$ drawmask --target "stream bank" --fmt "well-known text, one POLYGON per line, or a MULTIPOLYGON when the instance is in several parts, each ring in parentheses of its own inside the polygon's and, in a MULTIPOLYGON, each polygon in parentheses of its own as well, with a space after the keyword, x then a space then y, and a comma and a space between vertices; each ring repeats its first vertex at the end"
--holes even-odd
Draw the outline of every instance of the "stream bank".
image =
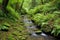
POLYGON ((38 33, 37 35, 35 31, 39 29, 36 28, 36 24, 35 26, 34 23, 30 20, 32 19, 27 18, 29 17, 25 15, 21 16, 23 17, 23 21, 25 25, 26 29, 30 35, 28 36, 27 40, 55 40, 55 38, 46 34, 42 32, 40 32, 39 36, 38 33))

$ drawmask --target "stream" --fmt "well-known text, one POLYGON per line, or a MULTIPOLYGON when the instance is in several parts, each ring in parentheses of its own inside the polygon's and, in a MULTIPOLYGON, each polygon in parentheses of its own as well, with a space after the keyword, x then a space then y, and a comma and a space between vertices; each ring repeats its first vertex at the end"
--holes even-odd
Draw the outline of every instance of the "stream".
POLYGON ((54 40, 56 39, 51 36, 46 35, 48 34, 43 33, 43 32, 38 35, 39 34, 36 34, 35 30, 37 30, 36 25, 34 25, 34 24, 27 16, 23 15, 23 20, 25 27, 26 25, 26 30, 27 30, 29 34, 30 32, 30 34, 27 40, 54 40))

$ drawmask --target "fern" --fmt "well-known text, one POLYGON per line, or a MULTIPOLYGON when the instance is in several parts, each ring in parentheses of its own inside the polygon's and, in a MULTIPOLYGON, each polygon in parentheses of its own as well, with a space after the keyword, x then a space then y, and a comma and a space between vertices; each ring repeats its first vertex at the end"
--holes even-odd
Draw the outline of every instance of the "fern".
POLYGON ((6 22, 1 24, 0 25, 0 30, 3 31, 8 31, 10 25, 6 22))
POLYGON ((18 19, 20 19, 20 16, 18 12, 17 12, 12 8, 10 7, 12 6, 7 6, 7 10, 9 11, 11 15, 18 19))

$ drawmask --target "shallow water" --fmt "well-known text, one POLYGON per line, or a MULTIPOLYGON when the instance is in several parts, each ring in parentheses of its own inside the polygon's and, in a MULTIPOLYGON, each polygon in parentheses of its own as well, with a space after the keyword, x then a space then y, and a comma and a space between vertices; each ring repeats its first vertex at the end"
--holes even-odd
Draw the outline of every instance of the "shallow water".
POLYGON ((42 32, 40 35, 36 34, 37 33, 33 30, 37 30, 36 26, 35 26, 31 20, 27 18, 29 17, 25 16, 23 18, 25 19, 23 20, 25 25, 28 32, 29 33, 32 35, 28 35, 30 36, 26 39, 29 40, 56 40, 51 36, 49 36, 42 32))

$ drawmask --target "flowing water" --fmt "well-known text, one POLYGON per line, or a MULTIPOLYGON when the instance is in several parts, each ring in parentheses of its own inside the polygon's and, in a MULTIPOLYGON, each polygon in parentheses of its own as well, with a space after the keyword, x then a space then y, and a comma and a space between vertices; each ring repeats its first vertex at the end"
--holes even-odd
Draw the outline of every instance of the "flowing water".
POLYGON ((29 33, 31 34, 28 38, 27 40, 55 40, 53 37, 49 36, 42 32, 42 33, 38 35, 39 34, 35 34, 37 33, 33 30, 37 30, 36 25, 34 25, 32 21, 30 19, 29 20, 27 16, 23 16, 23 20, 25 25, 28 32, 29 33))

